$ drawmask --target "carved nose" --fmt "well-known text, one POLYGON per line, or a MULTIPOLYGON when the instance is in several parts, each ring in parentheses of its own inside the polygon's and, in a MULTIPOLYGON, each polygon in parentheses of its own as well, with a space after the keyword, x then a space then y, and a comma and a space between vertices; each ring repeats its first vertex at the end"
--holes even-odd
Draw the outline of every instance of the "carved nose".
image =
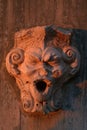
POLYGON ((45 81, 39 80, 41 81, 36 81, 35 83, 36 89, 40 92, 44 92, 46 88, 47 84, 45 81))
POLYGON ((48 74, 48 70, 47 66, 43 63, 41 63, 40 68, 39 66, 38 73, 42 76, 47 76, 48 74))
POLYGON ((41 69, 39 73, 40 73, 41 76, 47 76, 48 73, 47 72, 45 69, 41 69))

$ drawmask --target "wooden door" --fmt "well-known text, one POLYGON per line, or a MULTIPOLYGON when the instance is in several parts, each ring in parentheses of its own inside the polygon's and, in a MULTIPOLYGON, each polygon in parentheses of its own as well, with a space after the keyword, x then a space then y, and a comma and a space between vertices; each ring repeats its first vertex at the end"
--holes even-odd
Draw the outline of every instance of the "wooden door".
POLYGON ((0 130, 87 130, 87 87, 87 78, 87 31, 83 30, 79 30, 82 29, 87 29, 86 20, 87 22, 87 8, 87 1, 77 0, 79 1, 71 0, 67 1, 67 0, 17 0, 0 0, 0 130), (76 77, 71 80, 67 90, 65 88, 67 100, 66 109, 55 112, 48 115, 38 116, 28 116, 21 112, 19 105, 20 99, 19 100, 20 94, 19 89, 18 89, 14 79, 10 76, 9 75, 6 69, 5 60, 7 54, 14 44, 14 34, 15 32, 20 30, 21 29, 27 28, 39 25, 51 25, 49 24, 54 24, 62 27, 69 28, 74 28, 73 34, 73 46, 74 46, 79 50, 81 57, 81 63, 80 70, 76 77), (72 107, 67 103, 71 102, 72 107))

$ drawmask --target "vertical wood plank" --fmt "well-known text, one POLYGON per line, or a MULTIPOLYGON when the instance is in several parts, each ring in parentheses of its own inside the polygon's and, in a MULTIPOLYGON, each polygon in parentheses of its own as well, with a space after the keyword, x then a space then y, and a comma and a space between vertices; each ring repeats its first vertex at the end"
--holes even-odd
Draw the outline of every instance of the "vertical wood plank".
POLYGON ((22 115, 21 122, 22 128, 21 126, 22 130, 28 129, 27 130, 33 129, 31 130, 42 130, 40 129, 45 130, 55 130, 59 129, 60 130, 64 130, 62 129, 63 127, 63 123, 64 113, 66 112, 62 111, 57 112, 59 113, 55 113, 50 115, 46 115, 42 116, 40 114, 37 118, 37 116, 33 116, 33 115, 29 117, 30 116, 26 116, 22 115))
POLYGON ((0 18, 1 16, 0 23, 0 32, 1 36, 0 41, 0 58, 1 56, 0 65, 1 65, 0 68, 0 130, 20 130, 20 111, 18 105, 17 98, 16 100, 16 95, 14 94, 13 87, 14 82, 7 73, 5 65, 5 58, 7 53, 10 47, 11 48, 13 45, 13 40, 12 40, 14 24, 13 5, 13 1, 9 0, 4 0, 6 1, 1 0, 0 3, 1 7, 0 5, 0 18))
POLYGON ((25 4, 24 0, 19 1, 21 0, 16 0, 14 1, 13 2, 14 16, 15 17, 14 22, 15 24, 14 25, 15 31, 17 31, 24 28, 25 26, 25 18, 24 13, 25 12, 24 9, 25 11, 24 2, 25 4))
POLYGON ((87 1, 85 0, 84 1, 78 0, 79 1, 71 0, 70 1, 64 0, 25 0, 0 0, 0 130, 53 130, 83 130, 81 129, 86 130, 87 128, 87 51, 86 53, 87 47, 87 32, 84 33, 84 30, 80 35, 77 30, 77 32, 76 37, 77 35, 77 39, 76 43, 81 53, 82 58, 81 61, 81 70, 79 78, 79 86, 81 86, 82 91, 81 95, 75 100, 74 108, 75 107, 74 111, 65 111, 54 113, 53 115, 49 116, 38 117, 30 116, 31 117, 26 116, 20 111, 18 102, 17 98, 18 89, 15 94, 15 90, 17 86, 15 83, 14 79, 10 77, 6 70, 5 65, 5 59, 6 55, 11 48, 13 47, 14 43, 14 33, 19 30, 21 29, 39 25, 42 25, 55 24, 59 26, 66 27, 85 29, 87 29, 87 22, 86 24, 87 18, 87 1))

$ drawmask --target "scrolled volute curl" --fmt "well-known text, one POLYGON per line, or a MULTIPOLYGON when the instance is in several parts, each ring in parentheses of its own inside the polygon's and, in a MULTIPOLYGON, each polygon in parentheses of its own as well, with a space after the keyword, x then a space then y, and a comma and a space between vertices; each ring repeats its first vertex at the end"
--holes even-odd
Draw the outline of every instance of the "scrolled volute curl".
POLYGON ((18 49, 13 49, 10 53, 9 57, 10 55, 9 59, 10 57, 10 60, 11 64, 15 64, 16 65, 21 64, 24 60, 24 53, 22 49, 16 48, 18 49))
POLYGON ((63 58, 65 62, 70 63, 74 62, 76 58, 76 54, 77 52, 75 48, 68 46, 67 46, 63 48, 63 58))

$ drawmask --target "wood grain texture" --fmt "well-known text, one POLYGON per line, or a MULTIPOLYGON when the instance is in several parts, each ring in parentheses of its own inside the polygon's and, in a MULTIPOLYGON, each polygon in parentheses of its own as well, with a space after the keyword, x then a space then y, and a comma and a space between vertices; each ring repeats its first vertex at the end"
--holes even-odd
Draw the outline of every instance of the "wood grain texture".
MULTIPOLYGON (((40 117, 32 116, 29 117, 22 113, 19 108, 18 96, 17 96, 19 92, 15 83, 14 78, 10 77, 6 70, 5 63, 5 58, 9 50, 13 47, 14 43, 14 33, 19 30, 23 28, 26 28, 34 26, 41 25, 55 24, 62 27, 66 27, 83 29, 87 29, 87 23, 86 25, 87 17, 87 0, 81 1, 83 0, 77 0, 79 1, 73 0, 25 0, 0 0, 0 130, 79 130, 87 130, 87 31, 83 31, 79 30, 74 31, 75 36, 73 38, 74 43, 72 44, 78 48, 81 54, 81 68, 79 74, 76 76, 78 77, 71 82, 75 83, 81 90, 81 95, 80 93, 76 99, 75 97, 75 101, 71 98, 70 100, 73 104, 73 110, 60 111, 55 113, 52 115, 40 117)), ((71 89, 70 92, 72 92, 71 89)))

